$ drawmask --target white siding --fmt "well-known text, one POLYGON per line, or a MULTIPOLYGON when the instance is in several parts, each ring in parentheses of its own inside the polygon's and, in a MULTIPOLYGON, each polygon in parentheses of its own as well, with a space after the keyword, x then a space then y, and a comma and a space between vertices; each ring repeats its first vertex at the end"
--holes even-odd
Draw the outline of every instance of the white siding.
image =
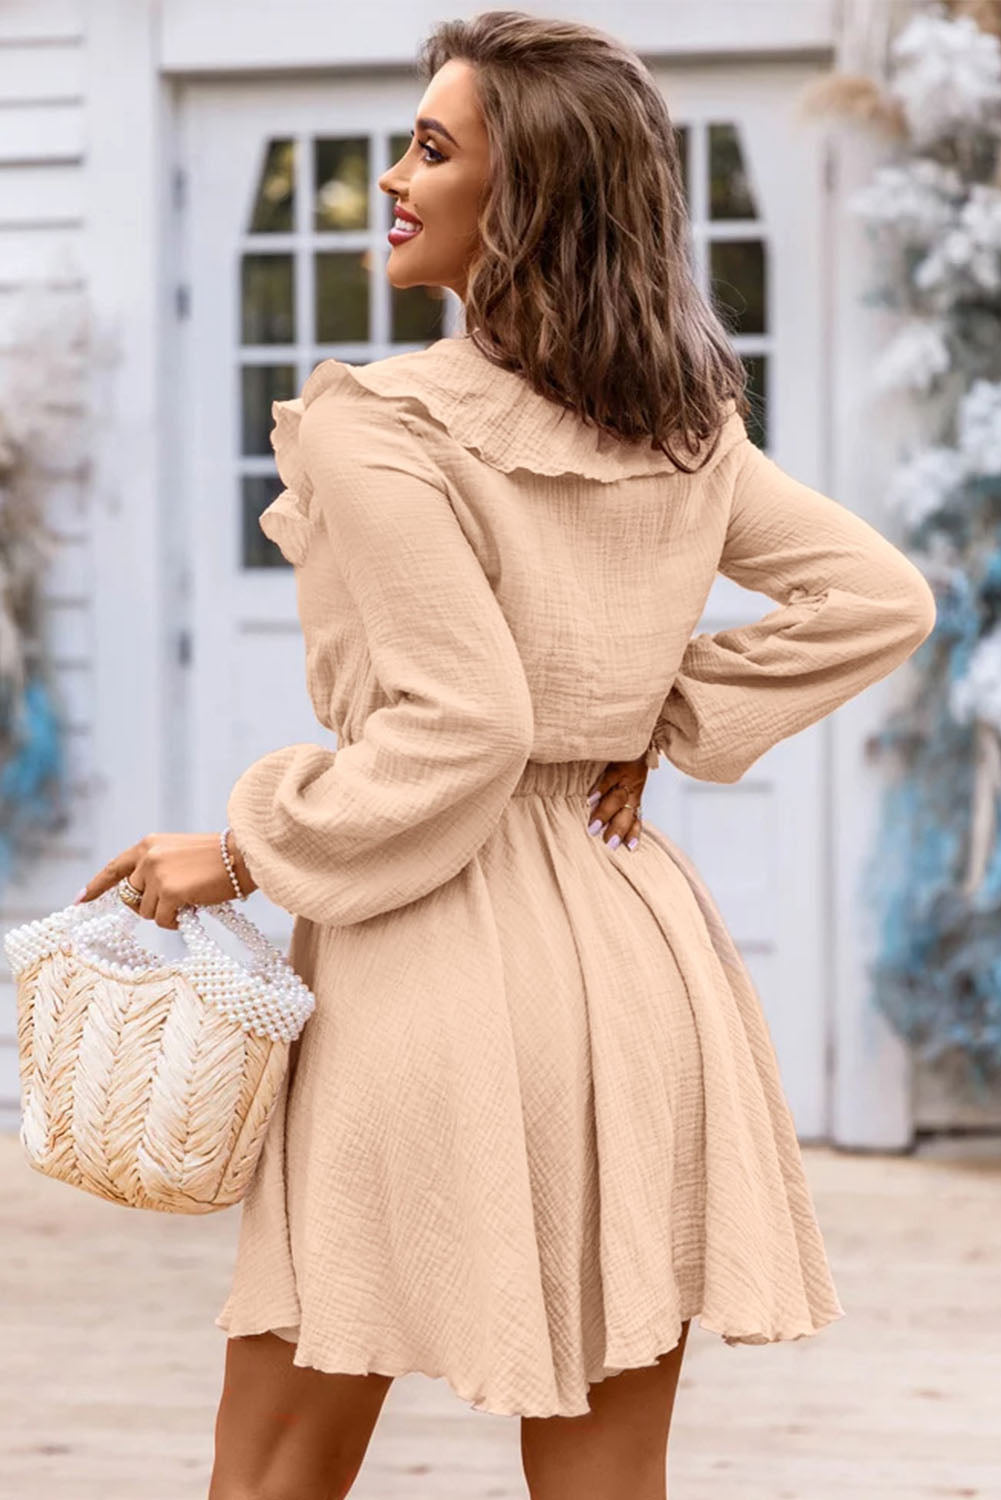
MULTIPOLYGON (((84 215, 85 124, 83 78, 84 0, 8 0, 0 9, 0 383, 16 388, 16 369, 11 344, 29 292, 74 309, 85 293, 81 255, 84 215)), ((46 520, 60 541, 48 569, 43 594, 45 627, 65 725, 69 793, 67 827, 45 839, 24 878, 0 892, 0 931, 66 903, 88 873, 94 836, 86 813, 92 727, 91 564, 82 436, 83 398, 60 414, 69 439, 50 470, 53 482, 46 499, 46 520)), ((0 986, 0 1127, 16 1124, 19 1097, 13 989, 3 962, 0 986)))
MULTIPOLYGON (((265 0, 164 0, 160 8, 160 60, 164 71, 181 74, 292 70, 326 67, 399 67, 411 74, 417 45, 443 15, 453 13, 434 0, 381 0, 373 6, 339 6, 327 0, 284 0, 280 8, 265 0)), ((608 28, 643 55, 675 59, 727 55, 825 55, 835 40, 845 0, 657 0, 630 0, 613 7, 604 0, 549 0, 540 13, 608 28)), ((472 7, 459 7, 459 14, 471 13, 472 7)))

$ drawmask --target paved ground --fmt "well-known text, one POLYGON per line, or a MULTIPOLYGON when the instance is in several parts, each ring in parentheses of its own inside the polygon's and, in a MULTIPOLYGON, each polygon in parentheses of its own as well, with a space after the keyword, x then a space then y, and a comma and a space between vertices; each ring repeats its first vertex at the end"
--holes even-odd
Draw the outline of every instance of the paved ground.
MULTIPOLYGON (((847 1317, 812 1338, 768 1347, 729 1347, 697 1326, 692 1327, 675 1413, 669 1464, 671 1500, 1001 1500, 1001 1141, 982 1149, 937 1147, 929 1154, 884 1157, 807 1147, 803 1154, 847 1317)), ((0 1134, 3 1359, 0 1363, 0 1500, 205 1500, 226 1336, 211 1322, 226 1295, 239 1210, 202 1218, 149 1214, 117 1207, 43 1177, 28 1167, 15 1134, 0 1134)), ((526 1500, 519 1460, 517 1419, 473 1412, 442 1382, 411 1374, 393 1383, 351 1500, 526 1500)))

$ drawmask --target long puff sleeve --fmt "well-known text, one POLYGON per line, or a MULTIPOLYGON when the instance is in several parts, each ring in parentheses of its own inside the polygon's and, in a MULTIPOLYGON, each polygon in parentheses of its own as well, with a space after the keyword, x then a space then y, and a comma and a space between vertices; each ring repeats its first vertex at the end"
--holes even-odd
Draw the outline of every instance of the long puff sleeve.
POLYGON ((234 783, 227 802, 228 818, 254 881, 278 906, 322 924, 345 925, 400 907, 441 886, 465 866, 493 829, 530 755, 534 730, 532 701, 517 646, 487 578, 459 523, 441 479, 420 442, 388 401, 341 386, 307 406, 298 431, 302 464, 311 482, 309 524, 324 527, 362 621, 374 673, 390 702, 369 713, 359 739, 332 750, 306 742, 281 748, 258 759, 234 783))
POLYGON ((920 570, 875 528, 842 505, 786 473, 746 437, 741 442, 731 510, 718 570, 744 587, 767 594, 781 605, 753 623, 691 638, 651 735, 651 746, 694 779, 733 783, 774 744, 814 723, 903 663, 932 631, 936 616, 935 596, 920 570))

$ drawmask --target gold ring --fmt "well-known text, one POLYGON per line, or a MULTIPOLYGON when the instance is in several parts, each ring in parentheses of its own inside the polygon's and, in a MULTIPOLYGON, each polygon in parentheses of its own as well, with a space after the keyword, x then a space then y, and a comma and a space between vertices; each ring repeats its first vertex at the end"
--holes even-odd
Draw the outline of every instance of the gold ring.
POLYGON ((123 903, 133 909, 138 908, 142 899, 142 893, 135 888, 126 875, 118 883, 118 894, 123 903))

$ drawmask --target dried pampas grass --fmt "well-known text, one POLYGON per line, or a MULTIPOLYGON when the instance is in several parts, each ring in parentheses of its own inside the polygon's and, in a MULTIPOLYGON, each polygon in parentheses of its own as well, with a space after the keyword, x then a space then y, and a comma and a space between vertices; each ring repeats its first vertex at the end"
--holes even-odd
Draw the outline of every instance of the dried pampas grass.
POLYGON ((884 91, 876 80, 863 74, 832 73, 814 80, 801 91, 798 100, 798 111, 803 116, 835 115, 858 121, 881 132, 890 139, 903 139, 907 133, 906 119, 900 102, 884 91))
POLYGON ((945 11, 952 20, 965 16, 970 17, 982 31, 990 33, 1001 39, 1001 0, 944 0, 945 11))

